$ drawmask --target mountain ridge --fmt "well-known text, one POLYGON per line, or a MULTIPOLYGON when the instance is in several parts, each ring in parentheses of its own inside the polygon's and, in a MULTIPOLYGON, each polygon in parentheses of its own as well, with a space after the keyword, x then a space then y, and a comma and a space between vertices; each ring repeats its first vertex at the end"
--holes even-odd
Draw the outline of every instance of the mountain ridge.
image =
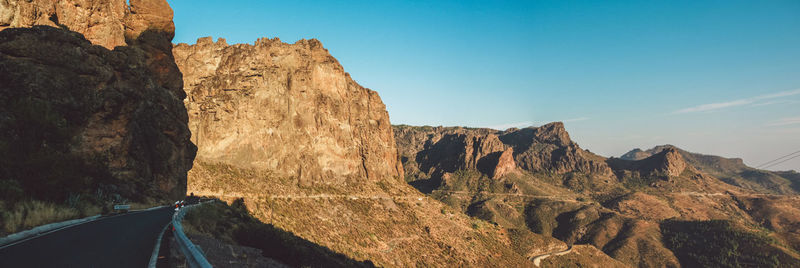
MULTIPOLYGON (((426 197, 402 181, 404 174, 386 109, 376 92, 358 85, 317 39, 301 40, 290 45, 277 39, 260 38, 253 44, 228 45, 225 39, 199 38, 195 45, 179 44, 172 46, 176 61, 183 73, 189 122, 199 151, 193 169, 189 172, 188 191, 216 197, 231 202, 241 197, 250 213, 260 220, 360 261, 370 260, 377 265, 398 266, 412 264, 441 266, 486 265, 529 266, 527 255, 540 253, 542 249, 561 246, 563 242, 525 230, 508 230, 462 214, 426 197)), ((498 174, 507 172, 502 165, 498 174)))
MULTIPOLYGON (((708 220, 731 221, 734 231, 750 234, 757 232, 760 219, 772 217, 771 223, 759 228, 768 228, 784 242, 795 245, 797 228, 786 226, 796 205, 781 205, 793 200, 791 196, 772 195, 773 192, 735 186, 703 171, 708 168, 697 157, 673 146, 658 147, 658 151, 650 153, 636 149, 626 155, 640 155, 637 159, 606 158, 582 149, 570 139, 563 124, 557 122, 537 127, 501 131, 483 128, 394 126, 402 161, 406 170, 406 180, 422 192, 470 215, 510 228, 528 228, 536 233, 555 237, 565 242, 592 245, 617 260, 632 266, 655 267, 677 267, 689 261, 681 248, 663 241, 663 235, 672 235, 675 230, 669 221, 680 220, 701 226, 708 220), (500 142, 489 152, 512 148, 517 172, 497 177, 472 165, 473 148, 485 148, 473 145, 482 140, 491 140, 495 135, 500 142)), ((783 261, 794 264, 798 260, 791 251, 774 244, 762 245, 780 253, 783 261)), ((478 157, 487 157, 492 154, 477 154, 478 157)))
POLYGON ((660 145, 644 151, 637 148, 623 155, 620 159, 629 160, 639 160, 668 149, 675 149, 689 163, 695 168, 703 172, 719 178, 725 182, 732 185, 762 192, 777 194, 796 194, 800 193, 800 181, 792 175, 796 171, 773 171, 758 169, 745 165, 741 158, 727 158, 718 156, 695 153, 684 150, 673 145, 660 145))

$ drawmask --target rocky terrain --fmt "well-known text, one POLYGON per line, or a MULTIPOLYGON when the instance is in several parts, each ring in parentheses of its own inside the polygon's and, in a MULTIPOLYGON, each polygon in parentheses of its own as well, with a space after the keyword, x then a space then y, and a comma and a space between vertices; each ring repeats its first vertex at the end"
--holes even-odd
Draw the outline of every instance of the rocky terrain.
MULTIPOLYGON (((570 139, 562 123, 556 122, 538 128, 512 129, 504 131, 484 129, 396 126, 395 133, 406 176, 406 180, 413 184, 452 185, 451 179, 458 170, 476 170, 481 174, 495 179, 519 171, 558 175, 564 175, 564 184, 574 186, 573 190, 607 189, 614 186, 617 181, 608 179, 614 176, 604 158, 582 149, 570 139)), ((512 189, 516 185, 507 185, 512 189)))
POLYGON ((104 0, 91 0, 87 1, 77 0, 38 0, 32 1, 8 0, 0 2, 0 30, 11 28, 31 27, 35 25, 43 25, 55 27, 61 26, 82 34, 86 39, 95 44, 111 49, 117 46, 125 46, 129 45, 148 29, 153 29, 162 33, 168 42, 174 37, 174 24, 172 20, 173 12, 166 1, 154 0, 134 0, 130 1, 104 0))
POLYGON ((177 63, 184 75, 185 87, 188 97, 186 104, 190 117, 190 128, 194 134, 194 141, 199 147, 198 162, 225 163, 241 167, 269 170, 278 176, 295 178, 300 185, 315 184, 345 185, 402 177, 402 171, 394 145, 393 135, 385 107, 377 93, 357 84, 317 40, 301 40, 293 44, 288 44, 276 39, 261 38, 253 44, 228 45, 223 38, 214 43, 211 38, 202 38, 194 45, 179 44, 173 49, 177 63))
MULTIPOLYGON (((647 151, 633 150, 621 158, 605 158, 582 149, 571 141, 562 123, 551 123, 538 127, 504 130, 432 127, 393 126, 408 183, 430 196, 468 214, 508 228, 528 229, 536 233, 554 237, 569 244, 591 245, 619 261, 633 266, 650 267, 677 267, 683 265, 718 265, 739 261, 758 262, 766 265, 774 262, 730 246, 732 259, 714 259, 686 253, 693 240, 675 242, 675 232, 689 232, 695 228, 709 228, 719 232, 721 236, 747 237, 776 256, 778 263, 798 265, 796 235, 800 229, 789 219, 799 206, 790 202, 797 196, 775 195, 766 187, 741 187, 727 180, 716 178, 717 174, 745 174, 742 170, 770 174, 740 164, 729 164, 724 158, 691 154, 673 146, 666 146, 647 151), (771 239, 762 239, 759 235, 765 228, 769 230, 771 239), (509 154, 506 161, 497 161, 499 154, 509 154), (514 171, 496 174, 497 169, 514 171), (706 224, 710 220, 723 221, 719 223, 706 224)), ((768 183, 757 179, 749 179, 755 184, 764 185, 768 183)))
POLYGON ((39 198, 62 200, 71 192, 84 193, 100 187, 104 192, 135 200, 158 200, 179 198, 186 193, 186 173, 191 167, 196 150, 190 139, 187 114, 182 102, 184 95, 180 73, 172 57, 170 42, 174 34, 171 10, 165 1, 130 1, 130 6, 121 1, 3 1, 0 23, 4 29, 0 34, 0 118, 2 161, 2 176, 7 189, 13 193, 21 191, 39 198))
MULTIPOLYGON (((252 214, 264 222, 359 261, 370 261, 379 266, 403 266, 413 264, 425 266, 462 265, 487 265, 530 266, 527 258, 551 247, 565 246, 563 242, 524 230, 510 231, 460 213, 426 197, 405 183, 393 133, 385 107, 376 92, 358 85, 318 40, 301 40, 291 45, 276 39, 259 39, 253 44, 227 44, 224 39, 199 38, 196 45, 178 44, 172 49, 184 76, 190 129, 194 132, 193 140, 198 146, 198 156, 189 175, 189 191, 230 201, 242 198, 252 214)), ((513 171, 514 167, 501 166, 491 171, 500 175, 513 171)), ((498 154, 495 162, 509 162, 509 155, 498 154)))
POLYGON ((672 150, 680 154, 691 166, 704 173, 718 178, 726 183, 743 188, 765 193, 780 194, 796 194, 800 193, 800 178, 795 171, 776 172, 758 169, 746 166, 741 158, 726 158, 717 156, 694 153, 686 151, 671 145, 662 145, 643 151, 639 148, 630 151, 619 158, 625 160, 640 160, 661 152, 667 150, 672 150))
POLYGON ((318 40, 300 40, 291 44, 263 37, 252 44, 227 44, 224 39, 200 38, 196 44, 173 44, 172 10, 164 0, 33 0, 0 0, 0 203, 4 232, 15 231, 16 220, 31 218, 30 209, 16 211, 32 200, 45 200, 71 210, 86 202, 99 204, 128 199, 144 202, 177 199, 187 192, 216 197, 231 203, 210 205, 191 221, 198 241, 215 248, 213 256, 249 263, 265 263, 266 258, 245 256, 261 250, 261 256, 294 266, 333 263, 338 266, 500 266, 504 267, 561 266, 595 267, 800 266, 800 187, 800 175, 794 171, 774 172, 747 167, 741 160, 691 153, 668 144, 647 150, 636 149, 618 158, 605 158, 577 145, 561 122, 523 129, 494 130, 485 128, 392 126, 386 108, 377 92, 359 85, 318 40))

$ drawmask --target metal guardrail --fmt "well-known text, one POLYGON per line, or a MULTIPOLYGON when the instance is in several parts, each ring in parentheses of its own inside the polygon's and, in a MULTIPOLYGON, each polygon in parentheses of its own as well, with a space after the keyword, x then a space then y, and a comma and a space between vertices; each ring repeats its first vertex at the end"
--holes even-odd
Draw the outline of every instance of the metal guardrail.
POLYGON ((187 211, 201 205, 202 204, 190 205, 185 207, 173 215, 172 223, 174 228, 173 234, 180 249, 184 256, 189 267, 210 268, 212 267, 203 254, 188 238, 184 233, 181 222, 187 211))

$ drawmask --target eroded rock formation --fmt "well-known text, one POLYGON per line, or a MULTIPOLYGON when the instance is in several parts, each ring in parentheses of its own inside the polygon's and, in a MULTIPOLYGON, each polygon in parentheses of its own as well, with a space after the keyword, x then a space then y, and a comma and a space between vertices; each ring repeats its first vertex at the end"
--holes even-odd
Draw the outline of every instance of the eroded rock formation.
MULTIPOLYGON (((68 175, 66 170, 52 171, 62 175, 37 176, 53 188, 65 185, 97 186, 133 199, 174 199, 185 195, 186 173, 191 167, 196 149, 190 141, 187 114, 182 102, 183 96, 181 75, 172 57, 170 42, 174 34, 171 10, 164 0, 143 1, 131 0, 129 5, 124 1, 12 1, 0 2, 0 27, 7 28, 0 33, 0 88, 2 105, 0 126, 4 131, 5 150, 25 156, 5 164, 4 174, 23 181, 23 185, 34 182, 16 176, 26 168, 32 168, 42 161, 77 170, 68 175), (29 152, 45 152, 60 156, 49 160, 29 152), (84 171, 79 167, 92 167, 84 171)), ((33 189, 49 187, 41 184, 33 189)))
POLYGON ((174 24, 172 20, 172 10, 165 0, 129 0, 130 5, 123 0, 38 0, 34 1, 14 0, 0 1, 0 30, 11 27, 31 27, 35 25, 43 25, 56 27, 63 26, 73 31, 81 33, 91 42, 111 49, 129 44, 126 40, 136 40, 140 34, 148 30, 160 31, 167 34, 167 38, 171 40, 174 34, 174 24))
POLYGON ((253 45, 247 44, 228 45, 222 38, 215 42, 209 37, 199 39, 195 45, 180 44, 174 47, 176 61, 183 72, 188 98, 186 102, 190 118, 190 126, 199 149, 198 161, 219 162, 247 168, 256 168, 272 171, 278 176, 296 179, 301 186, 319 183, 342 185, 348 182, 402 176, 402 168, 399 162, 389 119, 385 107, 377 93, 357 84, 342 67, 317 40, 301 40, 289 45, 277 39, 260 38, 253 45))
POLYGON ((657 172, 661 172, 674 177, 678 176, 688 167, 682 156, 675 149, 671 148, 663 151, 655 156, 655 160, 658 160, 656 165, 653 170, 657 172))
POLYGON ((611 169, 606 164, 604 158, 582 149, 570 139, 562 123, 556 122, 534 128, 512 129, 501 131, 486 129, 427 127, 395 126, 395 133, 399 148, 407 173, 412 176, 440 177, 447 173, 451 173, 461 169, 476 169, 489 177, 499 177, 513 170, 520 169, 532 172, 549 172, 560 174, 575 172, 607 177, 612 175, 611 169))
POLYGON ((509 148, 501 153, 496 164, 495 163, 494 168, 492 174, 492 178, 499 178, 504 176, 515 171, 516 171, 516 165, 514 161, 513 154, 513 148, 509 148))

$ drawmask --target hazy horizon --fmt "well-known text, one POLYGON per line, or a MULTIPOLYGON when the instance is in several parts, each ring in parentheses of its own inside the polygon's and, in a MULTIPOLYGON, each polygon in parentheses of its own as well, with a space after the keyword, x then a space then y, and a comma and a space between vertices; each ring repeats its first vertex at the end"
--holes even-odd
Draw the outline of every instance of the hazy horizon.
MULTIPOLYGON (((800 15, 800 1, 753 2, 749 1, 687 1, 646 3, 629 1, 591 2, 538 1, 533 3, 461 1, 447 2, 299 2, 267 3, 259 1, 216 2, 212 1, 169 1, 175 13, 176 43, 194 43, 199 36, 223 37, 230 43, 251 43, 261 37, 278 37, 290 43, 300 39, 318 38, 359 84, 377 91, 386 105, 393 124, 459 126, 501 128, 537 125, 563 120, 572 138, 586 149, 604 156, 618 156, 634 148, 648 149, 656 145, 671 144, 692 152, 742 159, 753 167, 800 149, 800 15)), ((800 170, 800 157, 768 169, 775 170, 800 170)))

